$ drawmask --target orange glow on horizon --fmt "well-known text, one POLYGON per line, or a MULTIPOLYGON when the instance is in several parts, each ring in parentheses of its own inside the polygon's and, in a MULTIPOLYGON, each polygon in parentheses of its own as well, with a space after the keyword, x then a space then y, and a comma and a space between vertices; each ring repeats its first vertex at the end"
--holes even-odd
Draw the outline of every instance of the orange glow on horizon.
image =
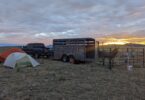
POLYGON ((102 45, 114 45, 112 44, 119 45, 124 45, 128 43, 122 42, 107 42, 102 45))
POLYGON ((145 45, 145 38, 134 38, 136 37, 130 38, 122 38, 124 39, 113 38, 107 37, 109 38, 101 38, 100 41, 103 41, 103 45, 111 45, 115 44, 116 45, 124 45, 129 43, 136 44, 140 44, 145 45))

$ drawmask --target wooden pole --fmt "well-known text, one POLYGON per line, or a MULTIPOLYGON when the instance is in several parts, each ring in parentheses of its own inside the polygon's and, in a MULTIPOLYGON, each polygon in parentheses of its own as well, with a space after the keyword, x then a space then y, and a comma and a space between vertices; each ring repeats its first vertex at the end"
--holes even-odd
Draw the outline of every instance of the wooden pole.
POLYGON ((97 60, 99 58, 98 53, 100 49, 100 46, 98 41, 95 41, 95 60, 97 60))
MULTIPOLYGON (((133 55, 133 49, 132 51, 133 47, 131 50, 131 56, 133 60, 133 67, 135 64, 135 59, 136 59, 133 55)), ((137 51, 139 51, 138 48, 137 51)))
MULTIPOLYGON (((109 58, 109 69, 112 70, 112 60, 113 59, 109 58)), ((110 55, 112 50, 110 47, 110 55)))
POLYGON ((143 67, 145 67, 145 49, 143 47, 143 67))
POLYGON ((102 41, 102 48, 104 52, 104 44, 103 46, 104 43, 102 41))
POLYGON ((129 48, 127 48, 127 67, 130 63, 130 62, 129 59, 130 61, 129 56, 129 48))

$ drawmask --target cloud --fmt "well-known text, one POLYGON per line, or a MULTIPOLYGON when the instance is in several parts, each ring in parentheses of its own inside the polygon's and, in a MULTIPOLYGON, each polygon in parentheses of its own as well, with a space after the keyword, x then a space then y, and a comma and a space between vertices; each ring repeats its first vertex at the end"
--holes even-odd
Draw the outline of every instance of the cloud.
POLYGON ((34 36, 34 37, 39 38, 43 39, 42 38, 44 39, 49 38, 56 38, 63 37, 67 38, 71 36, 72 37, 74 37, 80 35, 76 33, 72 30, 66 30, 68 31, 61 32, 57 32, 43 33, 36 33, 34 36))
MULTIPOLYGON (((31 0, 1 0, 0 7, 0 37, 2 37, 5 39, 1 39, 0 42, 5 42, 6 38, 10 37, 14 38, 15 37, 19 40, 25 40, 21 43, 40 41, 39 39, 45 39, 42 41, 48 43, 51 39, 56 38, 61 38, 82 37, 87 37, 100 38, 110 36, 119 38, 132 35, 131 33, 138 37, 138 35, 144 36, 143 32, 138 30, 145 30, 145 12, 144 14, 145 6, 145 1, 141 0, 127 0, 129 1, 123 0, 58 0, 31 0), (123 33, 121 37, 119 33, 123 33), (137 33, 135 32, 140 31, 137 33)), ((9 42, 17 42, 16 40, 10 39, 9 42)))

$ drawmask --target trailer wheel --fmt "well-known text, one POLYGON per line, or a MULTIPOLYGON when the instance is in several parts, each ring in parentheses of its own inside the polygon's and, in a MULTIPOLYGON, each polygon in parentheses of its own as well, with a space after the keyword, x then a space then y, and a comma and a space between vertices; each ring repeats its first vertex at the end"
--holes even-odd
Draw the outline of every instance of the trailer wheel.
POLYGON ((63 55, 61 60, 64 62, 68 62, 68 56, 64 55, 63 55))
POLYGON ((76 63, 76 61, 74 57, 72 56, 70 56, 69 59, 69 63, 74 64, 76 63))

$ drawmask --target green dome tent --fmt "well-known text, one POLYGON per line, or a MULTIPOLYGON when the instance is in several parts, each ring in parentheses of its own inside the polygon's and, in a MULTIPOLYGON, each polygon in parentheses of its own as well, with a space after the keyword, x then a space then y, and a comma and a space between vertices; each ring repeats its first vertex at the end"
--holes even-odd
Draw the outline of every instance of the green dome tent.
POLYGON ((39 65, 40 65, 37 61, 32 58, 32 57, 25 53, 15 52, 17 53, 13 53, 9 55, 6 59, 4 63, 4 66, 11 67, 11 68, 20 67, 25 67, 30 66, 35 67, 39 65))

